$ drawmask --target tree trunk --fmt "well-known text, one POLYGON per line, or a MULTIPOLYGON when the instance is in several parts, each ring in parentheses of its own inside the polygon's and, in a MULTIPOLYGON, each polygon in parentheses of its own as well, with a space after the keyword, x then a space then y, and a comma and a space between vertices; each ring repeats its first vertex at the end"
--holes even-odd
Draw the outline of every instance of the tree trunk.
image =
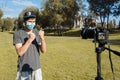
POLYGON ((104 24, 102 19, 102 15, 100 15, 101 25, 102 28, 104 24))
POLYGON ((109 14, 108 12, 107 19, 107 30, 109 26, 108 27, 109 18, 109 14))

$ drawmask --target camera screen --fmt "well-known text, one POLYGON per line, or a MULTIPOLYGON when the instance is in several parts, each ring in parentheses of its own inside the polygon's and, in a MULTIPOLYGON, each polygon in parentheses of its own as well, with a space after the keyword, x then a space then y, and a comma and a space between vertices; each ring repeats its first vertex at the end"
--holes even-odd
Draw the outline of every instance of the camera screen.
POLYGON ((98 35, 98 39, 101 40, 105 40, 105 33, 99 33, 98 35))

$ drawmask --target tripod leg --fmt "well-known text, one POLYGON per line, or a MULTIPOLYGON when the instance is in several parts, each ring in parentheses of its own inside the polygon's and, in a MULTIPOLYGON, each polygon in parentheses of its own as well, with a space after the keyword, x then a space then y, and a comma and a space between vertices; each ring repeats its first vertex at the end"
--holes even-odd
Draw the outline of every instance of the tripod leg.
POLYGON ((101 49, 100 48, 96 48, 96 52, 97 64, 97 75, 95 79, 96 80, 103 80, 103 78, 101 76, 101 58, 100 53, 101 55, 101 49))
POLYGON ((101 77, 96 77, 95 80, 103 80, 103 78, 101 77))

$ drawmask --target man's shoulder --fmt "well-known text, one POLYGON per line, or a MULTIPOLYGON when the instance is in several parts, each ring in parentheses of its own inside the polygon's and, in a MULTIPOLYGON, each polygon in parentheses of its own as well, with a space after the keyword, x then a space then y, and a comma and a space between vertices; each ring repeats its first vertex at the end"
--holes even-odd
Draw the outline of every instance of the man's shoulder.
POLYGON ((24 30, 20 29, 18 31, 17 29, 14 33, 14 35, 18 35, 19 36, 23 34, 24 32, 24 30))
POLYGON ((20 32, 25 31, 23 29, 19 29, 14 32, 20 32))
POLYGON ((18 29, 20 30, 17 30, 13 33, 20 33, 24 31, 23 29, 18 29))

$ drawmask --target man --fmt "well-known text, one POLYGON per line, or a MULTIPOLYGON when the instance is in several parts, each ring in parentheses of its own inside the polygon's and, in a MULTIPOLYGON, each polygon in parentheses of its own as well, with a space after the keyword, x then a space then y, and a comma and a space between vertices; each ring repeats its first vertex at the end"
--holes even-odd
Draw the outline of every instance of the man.
POLYGON ((16 51, 18 55, 18 70, 16 80, 42 80, 42 77, 40 63, 40 59, 39 54, 40 56, 40 50, 43 53, 47 52, 46 51, 46 43, 44 37, 44 31, 40 30, 39 32, 37 29, 34 29, 36 22, 36 16, 33 11, 29 11, 25 13, 23 18, 24 20, 25 25, 24 28, 16 31, 15 32, 13 36, 13 43, 15 47, 16 51))

